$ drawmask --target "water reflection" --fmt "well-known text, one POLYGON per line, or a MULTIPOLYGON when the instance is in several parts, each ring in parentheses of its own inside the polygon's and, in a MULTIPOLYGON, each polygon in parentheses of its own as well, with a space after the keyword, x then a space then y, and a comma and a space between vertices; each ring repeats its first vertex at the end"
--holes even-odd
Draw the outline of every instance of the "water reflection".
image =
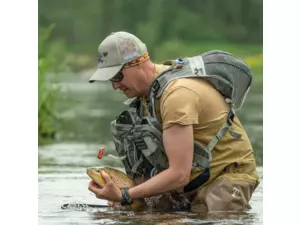
MULTIPOLYGON (((250 203, 253 208, 245 213, 241 213, 198 215, 186 212, 161 214, 161 213, 150 212, 138 213, 118 211, 109 207, 105 208, 78 207, 78 204, 86 204, 107 205, 106 201, 97 199, 87 188, 89 179, 85 172, 87 166, 106 166, 115 164, 118 169, 125 171, 120 167, 121 163, 105 155, 100 161, 97 157, 97 149, 98 145, 79 143, 61 143, 40 147, 39 152, 40 161, 39 174, 39 225, 49 224, 53 225, 70 224, 194 224, 262 224, 262 195, 263 179, 254 194, 250 203), (63 204, 72 204, 68 209, 60 209, 63 204), (45 163, 51 157, 51 162, 45 163)), ((262 178, 262 166, 257 169, 262 178)))

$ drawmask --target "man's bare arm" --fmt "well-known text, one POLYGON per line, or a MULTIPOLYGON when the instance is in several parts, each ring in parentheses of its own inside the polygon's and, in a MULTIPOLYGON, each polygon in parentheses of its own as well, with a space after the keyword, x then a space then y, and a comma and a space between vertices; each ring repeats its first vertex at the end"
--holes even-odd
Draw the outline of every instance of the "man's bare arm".
POLYGON ((133 188, 129 189, 129 194, 132 199, 136 199, 148 197, 157 195, 166 192, 180 188, 187 184, 189 181, 190 172, 192 167, 193 153, 193 125, 182 125, 174 124, 168 128, 164 130, 163 135, 163 140, 164 146, 169 162, 169 168, 163 171, 157 175, 153 177, 147 181, 133 188))

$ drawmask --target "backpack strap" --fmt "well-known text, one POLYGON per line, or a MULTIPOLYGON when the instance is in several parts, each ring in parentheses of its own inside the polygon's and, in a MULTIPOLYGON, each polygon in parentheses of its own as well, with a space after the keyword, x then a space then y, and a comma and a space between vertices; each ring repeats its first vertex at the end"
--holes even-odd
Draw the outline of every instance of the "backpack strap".
MULTIPOLYGON (((224 135, 227 131, 232 123, 235 115, 235 111, 234 107, 230 107, 230 109, 228 113, 228 116, 226 121, 215 136, 209 143, 207 146, 208 151, 211 152, 214 148, 218 142, 224 135)), ((236 133, 237 138, 238 138, 242 135, 237 133, 236 133)))
POLYGON ((228 116, 226 121, 216 135, 210 142, 207 146, 208 150, 211 151, 215 146, 219 140, 223 137, 227 130, 229 130, 230 134, 233 138, 237 139, 241 138, 242 134, 236 132, 230 129, 231 124, 232 125, 236 112, 235 106, 230 99, 226 98, 225 101, 230 105, 230 109, 228 113, 228 116))
POLYGON ((153 117, 157 119, 155 111, 155 99, 160 98, 163 93, 163 92, 170 82, 179 78, 189 78, 202 76, 206 76, 205 68, 203 59, 201 55, 190 58, 183 59, 179 58, 177 60, 169 61, 168 61, 163 64, 167 65, 171 65, 172 66, 168 69, 164 71, 154 80, 150 89, 150 93, 148 99, 150 100, 150 104, 149 105, 148 103, 149 111, 153 117), (188 63, 189 60, 193 62, 188 64, 188 68, 183 66, 188 63), (180 71, 180 73, 177 73, 178 68, 180 71), (190 71, 194 71, 194 73, 192 72, 190 71))

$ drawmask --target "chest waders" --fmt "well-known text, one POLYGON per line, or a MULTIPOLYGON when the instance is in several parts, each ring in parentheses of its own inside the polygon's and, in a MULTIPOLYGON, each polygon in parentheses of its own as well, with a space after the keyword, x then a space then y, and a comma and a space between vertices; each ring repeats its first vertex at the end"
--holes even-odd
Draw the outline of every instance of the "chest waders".
POLYGON ((229 128, 233 121, 236 110, 241 108, 249 91, 252 79, 252 73, 248 65, 240 59, 227 52, 217 50, 213 50, 194 57, 165 62, 164 65, 170 65, 170 68, 164 71, 153 81, 148 99, 148 105, 151 116, 145 116, 142 109, 140 99, 136 98, 130 105, 128 109, 122 112, 111 124, 111 128, 114 142, 118 153, 124 165, 127 174, 134 178, 140 176, 151 177, 160 172, 168 168, 169 164, 163 145, 161 124, 156 116, 155 101, 161 97, 165 89, 171 81, 183 78, 198 78, 206 80, 217 90, 224 96, 224 100, 228 103, 230 107, 226 121, 211 141, 205 146, 197 141, 194 141, 194 154, 192 168, 203 168, 205 171, 185 186, 184 191, 188 192, 198 187, 209 179, 210 174, 209 169, 209 165, 212 159, 211 152, 219 141, 228 130, 233 138, 237 139, 242 136, 229 128))

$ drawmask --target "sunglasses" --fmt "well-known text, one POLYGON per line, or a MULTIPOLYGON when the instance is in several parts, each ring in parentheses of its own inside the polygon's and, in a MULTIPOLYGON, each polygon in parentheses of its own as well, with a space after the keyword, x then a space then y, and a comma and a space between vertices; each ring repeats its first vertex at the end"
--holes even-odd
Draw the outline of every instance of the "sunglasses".
POLYGON ((122 72, 123 66, 120 70, 115 76, 110 79, 111 82, 121 82, 124 76, 124 74, 122 72))
POLYGON ((144 55, 124 65, 114 77, 109 80, 112 82, 121 82, 124 76, 124 74, 122 72, 123 69, 126 68, 132 67, 137 65, 143 62, 148 59, 149 59, 149 56, 147 52, 144 55))

